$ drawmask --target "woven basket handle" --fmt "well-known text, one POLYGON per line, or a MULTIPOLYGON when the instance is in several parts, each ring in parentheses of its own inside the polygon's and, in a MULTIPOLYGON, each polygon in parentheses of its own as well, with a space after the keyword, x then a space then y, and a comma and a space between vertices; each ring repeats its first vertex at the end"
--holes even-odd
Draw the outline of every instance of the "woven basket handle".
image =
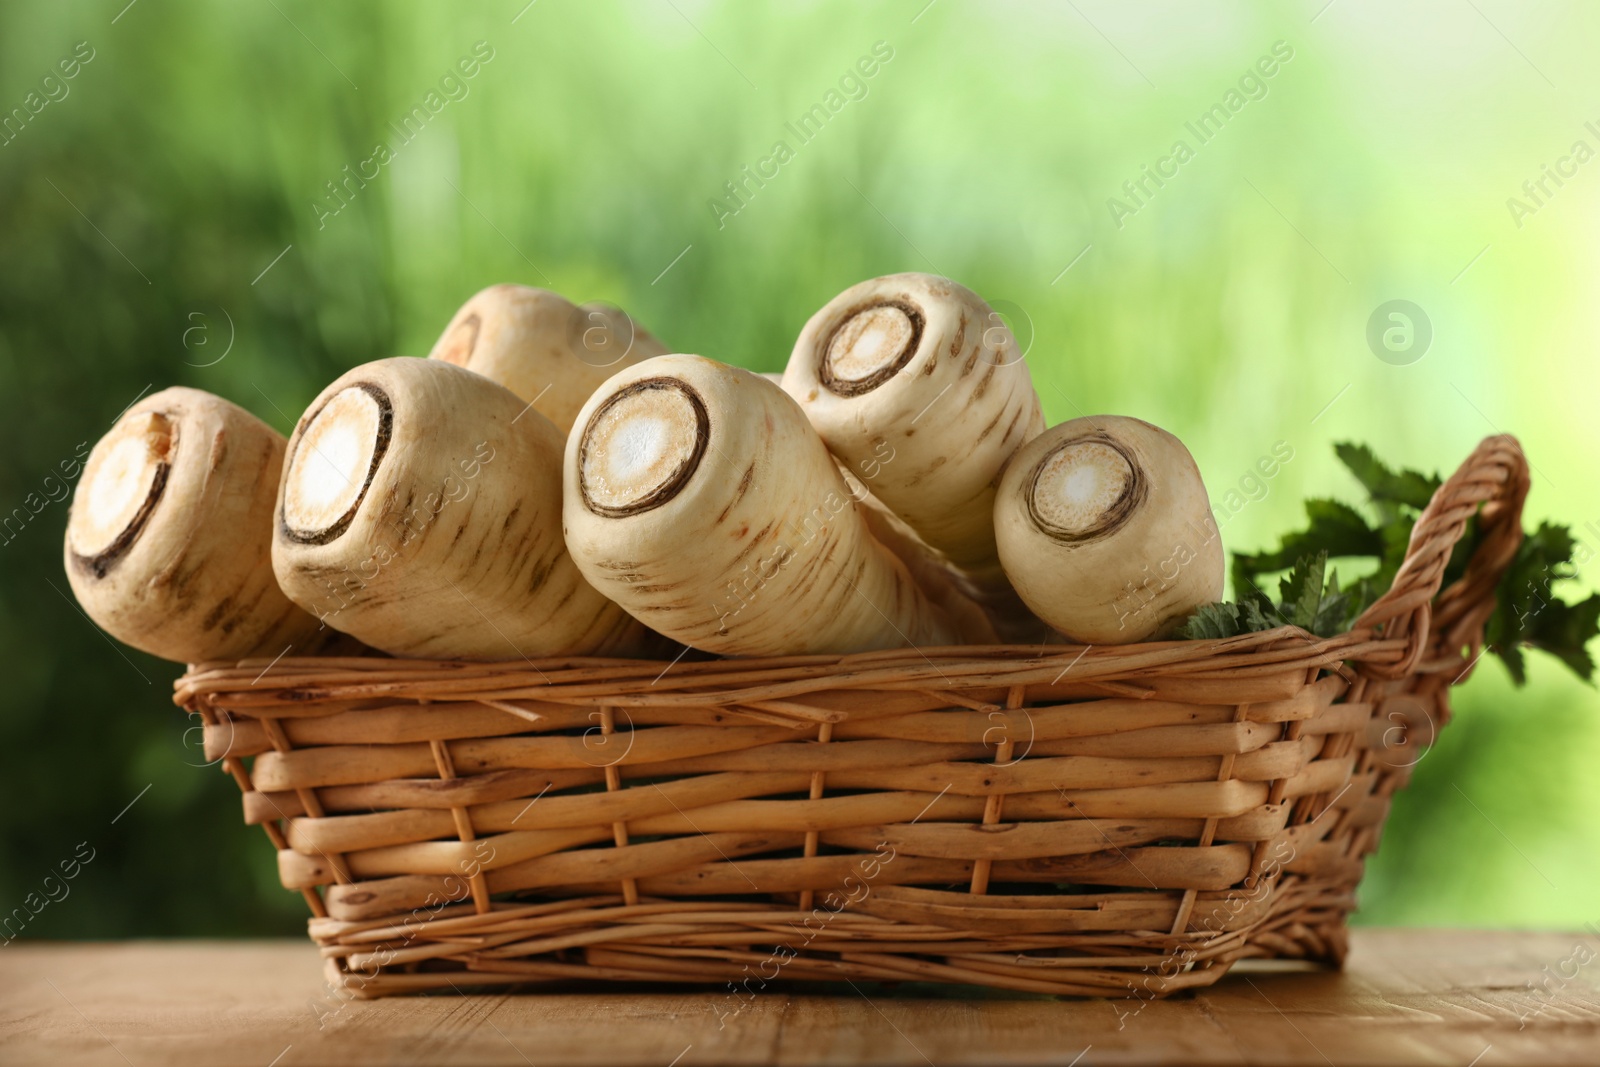
POLYGON ((1381 627, 1385 638, 1406 637, 1406 651, 1398 662, 1374 659, 1361 662, 1365 674, 1396 679, 1418 670, 1435 632, 1447 666, 1458 664, 1459 651, 1467 648, 1473 661, 1482 647, 1483 628, 1496 606, 1496 588, 1523 540, 1521 514, 1530 485, 1529 466, 1518 441, 1508 434, 1485 438, 1456 472, 1435 493, 1412 530, 1405 558, 1389 590, 1358 617, 1351 630, 1381 627), (1444 573, 1455 547, 1481 504, 1481 541, 1461 578, 1440 594, 1444 573))

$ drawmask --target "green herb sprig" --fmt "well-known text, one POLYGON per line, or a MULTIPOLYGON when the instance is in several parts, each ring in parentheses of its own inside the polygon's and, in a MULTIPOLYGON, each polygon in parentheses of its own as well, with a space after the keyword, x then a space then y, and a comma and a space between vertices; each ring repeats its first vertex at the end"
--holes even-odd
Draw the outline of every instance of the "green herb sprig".
MULTIPOLYGON (((1236 601, 1204 605, 1189 617, 1178 632, 1183 639, 1223 638, 1292 624, 1324 638, 1343 632, 1388 588, 1404 559, 1413 526, 1442 481, 1438 476, 1388 467, 1364 445, 1339 443, 1335 453, 1366 490, 1369 515, 1340 501, 1319 498, 1306 501, 1307 526, 1283 535, 1274 550, 1234 554, 1231 568, 1236 601), (1342 585, 1331 559, 1371 565, 1365 574, 1342 585), (1263 582, 1280 573, 1276 600, 1263 589, 1263 582)), ((1519 685, 1526 681, 1525 648, 1539 649, 1557 658, 1583 679, 1592 682, 1596 665, 1586 646, 1600 633, 1600 593, 1569 604, 1554 589, 1577 576, 1573 560, 1577 545, 1569 527, 1545 522, 1527 534, 1498 588, 1496 608, 1486 627, 1485 640, 1519 685)), ((1461 576, 1481 537, 1474 519, 1445 569, 1445 586, 1461 576)))

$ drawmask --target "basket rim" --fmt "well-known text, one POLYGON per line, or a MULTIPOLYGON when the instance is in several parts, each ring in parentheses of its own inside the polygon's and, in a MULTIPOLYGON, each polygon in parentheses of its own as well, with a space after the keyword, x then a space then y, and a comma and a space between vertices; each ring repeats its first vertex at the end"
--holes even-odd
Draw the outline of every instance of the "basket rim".
POLYGON ((1406 639, 1384 637, 1371 627, 1322 639, 1294 625, 1227 638, 1150 642, 1128 645, 1017 645, 920 647, 844 655, 829 654, 756 659, 725 658, 677 662, 666 674, 663 660, 574 657, 491 662, 355 657, 289 657, 197 664, 175 682, 175 702, 184 707, 223 692, 276 704, 424 693, 441 700, 458 693, 484 697, 487 682, 506 700, 526 696, 566 703, 665 706, 683 702, 699 706, 782 699, 828 689, 964 689, 1046 683, 1115 683, 1127 679, 1170 678, 1233 680, 1341 667, 1347 662, 1399 663, 1405 655, 1406 639))

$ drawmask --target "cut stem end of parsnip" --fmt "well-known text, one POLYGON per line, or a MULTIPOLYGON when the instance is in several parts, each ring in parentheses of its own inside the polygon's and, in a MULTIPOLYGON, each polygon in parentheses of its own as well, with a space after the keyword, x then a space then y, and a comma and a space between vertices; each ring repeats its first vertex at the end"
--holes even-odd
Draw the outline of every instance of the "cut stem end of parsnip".
POLYGON ((300 436, 286 474, 282 519, 287 536, 303 544, 326 544, 342 534, 356 514, 387 447, 392 427, 392 409, 387 395, 373 385, 358 385, 346 388, 330 399, 311 419, 300 436))
POLYGON ((836 328, 829 340, 819 368, 818 380, 835 395, 848 397, 861 395, 872 391, 894 376, 914 355, 920 342, 924 321, 921 311, 912 304, 897 301, 873 304, 854 312, 836 328))
POLYGON ((177 445, 176 427, 163 413, 147 412, 120 421, 96 449, 86 468, 77 494, 81 504, 73 509, 67 535, 74 555, 95 577, 104 577, 105 568, 134 544, 161 499, 177 445))
POLYGON ((1136 461, 1109 439, 1090 437, 1069 441, 1048 453, 1037 465, 1030 482, 1027 499, 1030 516, 1040 531, 1061 542, 1079 542, 1107 536, 1125 523, 1144 497, 1144 475, 1136 461))
POLYGON ((686 384, 671 378, 652 378, 633 383, 605 402, 590 418, 581 443, 578 474, 584 505, 598 516, 619 517, 647 512, 673 499, 696 472, 709 441, 710 426, 706 407, 700 396, 686 384))

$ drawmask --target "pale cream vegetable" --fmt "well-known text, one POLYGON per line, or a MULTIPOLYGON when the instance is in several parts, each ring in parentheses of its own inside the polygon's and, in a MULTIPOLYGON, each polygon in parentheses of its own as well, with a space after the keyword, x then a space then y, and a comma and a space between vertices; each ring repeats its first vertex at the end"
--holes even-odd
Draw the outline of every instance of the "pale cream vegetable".
POLYGON ((925 595, 896 556, 873 538, 831 456, 789 396, 759 375, 694 355, 668 355, 628 368, 603 385, 585 406, 567 443, 564 524, 572 557, 593 583, 639 619, 676 640, 706 651, 735 655, 778 655, 953 644, 966 635, 925 595))
POLYGON ((106 631, 131 646, 169 660, 190 663, 316 652, 333 635, 284 596, 274 579, 270 556, 274 505, 285 447, 284 437, 245 410, 206 392, 175 386, 133 404, 91 452, 74 496, 65 539, 65 570, 84 612, 106 631))
POLYGON ((631 655, 649 645, 644 629, 592 588, 573 565, 560 534, 562 434, 503 386, 442 360, 395 358, 359 366, 330 385, 309 408, 290 441, 271 556, 281 587, 296 603, 377 649, 403 656, 492 660, 568 654, 631 655))
POLYGON ((1199 606, 1222 598, 1225 555, 1201 476, 1190 453, 1175 436, 1139 419, 1114 416, 1075 419, 1050 429, 1019 451, 1003 476, 995 503, 994 521, 1001 561, 1019 594, 1034 612, 1073 640, 1098 644, 1121 644, 1163 635, 1199 606))
POLYGON ((603 381, 623 368, 668 351, 658 340, 618 309, 596 303, 577 306, 555 292, 513 284, 495 284, 475 294, 456 313, 429 355, 463 367, 503 384, 553 422, 563 434, 569 431, 580 407, 603 381))
POLYGON ((871 535, 888 549, 904 564, 914 580, 931 601, 947 613, 956 626, 963 644, 984 645, 1002 643, 992 620, 975 598, 971 585, 926 546, 910 527, 871 495, 863 483, 836 459, 836 464, 871 535))
POLYGON ((1015 601, 998 564, 992 522, 994 494, 999 475, 1016 449, 1045 429, 1041 406, 1016 340, 999 315, 975 293, 947 279, 927 274, 907 273, 868 280, 845 290, 810 318, 796 343, 782 385, 801 405, 828 446, 869 487, 873 495, 909 525, 923 541, 961 571, 1005 635, 1028 640, 1040 628, 1015 601))
POLYGON ((870 534, 897 557, 927 598, 948 616, 956 630, 959 643, 969 645, 989 645, 1002 643, 989 616, 973 596, 972 590, 927 550, 903 522, 871 499, 858 499, 858 509, 870 534))

